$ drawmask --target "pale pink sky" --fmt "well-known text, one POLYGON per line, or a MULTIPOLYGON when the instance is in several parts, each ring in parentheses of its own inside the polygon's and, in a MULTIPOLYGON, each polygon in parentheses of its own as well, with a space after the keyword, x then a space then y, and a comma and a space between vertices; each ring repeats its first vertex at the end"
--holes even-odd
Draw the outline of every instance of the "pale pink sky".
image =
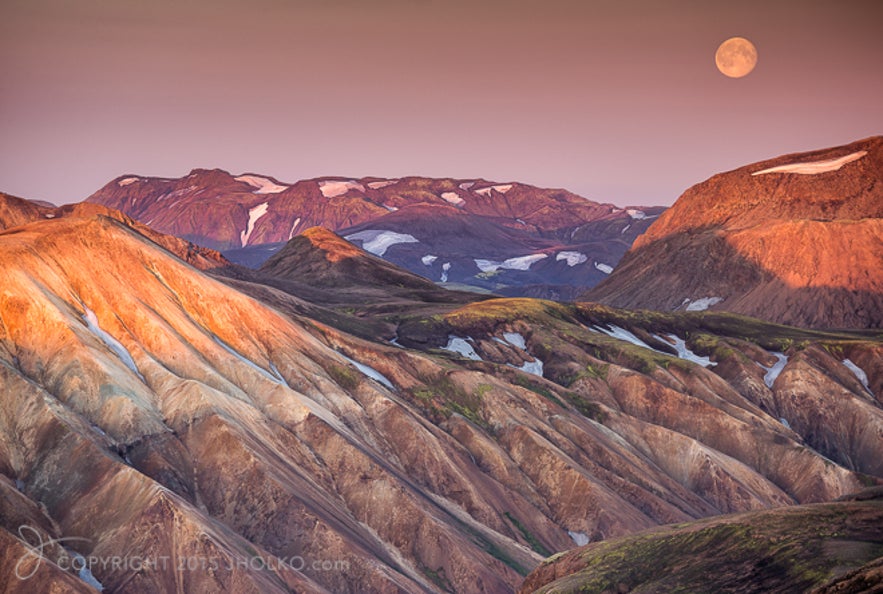
POLYGON ((125 173, 177 177, 198 166, 268 174, 287 182, 324 175, 474 177, 566 188, 594 200, 624 204, 671 204, 683 190, 717 172, 784 153, 836 145, 883 132, 883 3, 878 0, 687 1, 563 0, 0 0, 0 191, 60 203, 80 201, 114 177, 125 173), (725 38, 739 35, 753 40, 760 55, 756 70, 743 79, 728 79, 714 69, 714 50, 725 38))

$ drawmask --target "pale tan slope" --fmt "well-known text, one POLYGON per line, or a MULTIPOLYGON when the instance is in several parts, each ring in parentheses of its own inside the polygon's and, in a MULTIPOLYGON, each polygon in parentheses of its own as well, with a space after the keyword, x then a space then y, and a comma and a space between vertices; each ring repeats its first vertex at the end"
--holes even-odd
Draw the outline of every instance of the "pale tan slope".
MULTIPOLYGON (((609 366, 608 383, 575 387, 605 414, 587 416, 565 401, 562 385, 487 362, 472 366, 451 358, 361 340, 303 318, 288 317, 197 271, 117 219, 101 215, 48 220, 0 232, 0 470, 40 514, 30 514, 49 535, 87 539, 71 546, 85 555, 230 561, 232 570, 94 568, 106 589, 121 592, 168 591, 511 592, 545 554, 575 546, 574 538, 600 539, 716 513, 836 497, 859 487, 860 478, 838 464, 831 464, 716 375, 697 368, 639 373, 623 362, 609 366), (363 374, 343 354, 377 370, 393 385, 392 389, 363 374), (265 559, 273 568, 257 572, 247 565, 250 558, 265 559), (306 561, 300 572, 279 562, 293 557, 306 561)), ((586 364, 590 356, 572 343, 559 344, 560 365, 586 364)), ((505 362, 527 357, 486 335, 477 336, 505 362)), ((9 550, 17 550, 16 517, 1 517, 9 550)), ((543 333, 522 322, 508 329, 524 332, 534 351, 543 333)), ((49 572, 42 579, 46 588, 63 588, 68 576, 49 572)), ((0 580, 13 581, 7 562, 0 580)))

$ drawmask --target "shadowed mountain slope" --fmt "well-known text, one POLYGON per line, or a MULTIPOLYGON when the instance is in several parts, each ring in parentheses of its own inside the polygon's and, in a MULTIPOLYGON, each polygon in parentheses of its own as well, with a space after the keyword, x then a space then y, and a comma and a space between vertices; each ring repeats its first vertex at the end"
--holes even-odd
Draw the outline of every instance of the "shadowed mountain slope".
POLYGON ((740 514, 663 528, 588 546, 549 559, 529 576, 520 589, 520 593, 632 592, 637 593, 688 592, 701 593, 723 592, 840 593, 878 592, 883 586, 883 491, 861 493, 847 501, 740 514))
POLYGON ((883 137, 874 137, 840 147, 781 157, 720 174, 689 189, 637 240, 610 278, 586 294, 587 298, 618 306, 666 310, 711 308, 747 314, 781 323, 811 327, 880 328, 883 323, 883 137))

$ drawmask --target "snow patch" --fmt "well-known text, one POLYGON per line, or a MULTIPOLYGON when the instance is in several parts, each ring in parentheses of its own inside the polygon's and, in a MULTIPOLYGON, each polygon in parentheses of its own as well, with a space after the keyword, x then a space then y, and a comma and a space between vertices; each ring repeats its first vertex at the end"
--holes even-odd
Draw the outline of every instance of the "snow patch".
POLYGON ((433 262, 437 260, 438 257, 434 255, 426 255, 421 258, 421 262, 426 266, 431 266, 433 262))
POLYGON ((51 213, 48 213, 43 216, 47 219, 50 219, 55 218, 56 215, 51 213))
POLYGON ((526 342, 524 337, 520 333, 506 332, 503 335, 505 341, 514 346, 522 350, 526 351, 526 342))
POLYGON ((399 210, 398 207, 392 206, 387 204, 383 204, 383 207, 387 209, 388 211, 393 212, 399 210))
POLYGON ((645 212, 637 209, 626 209, 627 214, 633 219, 640 220, 647 219, 648 217, 645 212))
POLYGON ((268 204, 266 202, 254 207, 249 210, 249 218, 246 230, 240 232, 241 244, 242 247, 246 247, 247 244, 256 224, 257 220, 266 214, 268 210, 268 204))
POLYGON ((594 267, 598 270, 608 275, 612 273, 613 269, 610 265, 603 263, 594 262, 594 267))
POLYGON ((630 228, 631 224, 628 224, 622 229, 621 234, 625 234, 628 230, 630 228))
POLYGON ((252 192, 255 194, 270 194, 279 193, 286 190, 290 186, 281 185, 277 184, 271 180, 260 176, 250 175, 244 175, 233 178, 237 181, 243 182, 257 189, 252 192))
POLYGON ((370 366, 363 364, 341 353, 338 353, 341 357, 355 366, 361 373, 387 387, 392 390, 396 390, 391 381, 382 374, 370 366))
POLYGON ((695 300, 685 299, 684 303, 686 304, 686 311, 705 311, 710 307, 724 300, 720 297, 703 297, 695 300))
POLYGON ((525 372, 533 374, 539 377, 543 377, 543 363, 539 358, 534 358, 534 361, 527 361, 523 363, 521 367, 516 368, 525 372))
POLYGON ((784 427, 788 429, 791 429, 790 423, 784 418, 780 418, 779 420, 784 427))
POLYGON ((587 261, 587 255, 574 251, 561 251, 556 256, 556 261, 566 260, 568 266, 572 267, 587 261))
POLYGON ((476 190, 475 189, 475 193, 486 197, 490 197, 492 192, 495 191, 504 194, 513 188, 513 184, 501 184, 487 187, 476 190))
POLYGON ((474 259, 476 266, 483 272, 493 272, 501 268, 505 269, 526 271, 530 268, 532 264, 540 260, 547 258, 548 254, 532 254, 524 256, 510 258, 502 262, 482 259, 474 259))
POLYGON ((687 346, 685 340, 674 334, 668 334, 666 339, 654 334, 654 336, 658 339, 668 342, 674 346, 678 354, 679 358, 695 363, 704 367, 716 366, 717 362, 712 362, 709 357, 696 355, 687 346))
POLYGON ((80 579, 88 585, 100 592, 104 590, 103 584, 92 574, 89 563, 84 556, 74 551, 73 552, 68 549, 66 549, 72 558, 70 567, 75 569, 79 568, 77 574, 80 579))
POLYGON ((275 383, 285 386, 287 386, 287 382, 278 374, 278 370, 276 370, 276 375, 266 370, 241 354, 214 334, 211 335, 214 341, 226 351, 240 361, 275 383))
POLYGON ((451 204, 457 206, 459 206, 465 203, 465 200, 459 196, 456 192, 445 192, 441 194, 441 198, 451 204))
POLYGON ((343 195, 352 190, 357 190, 361 192, 365 192, 365 188, 361 184, 354 180, 338 181, 328 180, 318 182, 319 188, 325 198, 331 198, 343 195))
POLYGON ((468 182, 460 183, 458 187, 462 190, 466 191, 468 190, 475 185, 475 184, 474 180, 473 182, 468 182))
POLYGON ((568 530, 568 534, 576 544, 578 546, 585 546, 590 543, 590 539, 587 534, 568 530))
POLYGON ((119 181, 118 184, 121 187, 123 187, 138 181, 140 181, 140 177, 129 177, 119 181))
POLYGON ((371 189, 378 190, 390 186, 398 182, 398 178, 393 180, 385 180, 370 182, 366 185, 371 189))
POLYGON ((441 348, 445 350, 459 354, 464 357, 472 360, 481 361, 481 357, 476 353, 469 341, 473 340, 471 338, 465 339, 459 337, 449 336, 449 340, 446 346, 441 348))
POLYGON ((91 310, 84 306, 85 311, 83 318, 87 325, 87 328, 95 335, 134 373, 138 376, 141 381, 146 383, 145 379, 138 369, 131 355, 128 351, 125 346, 104 330, 100 328, 96 314, 91 310))
POLYGON ((847 367, 856 377, 872 397, 874 395, 869 386, 869 381, 866 372, 849 359, 847 358, 842 361, 843 365, 847 367))
POLYGON ((451 267, 451 263, 449 262, 445 262, 442 266, 442 273, 440 278, 440 282, 444 282, 443 283, 448 281, 448 271, 449 271, 451 267))
POLYGON ((417 239, 411 235, 382 230, 366 230, 346 236, 345 239, 349 241, 356 240, 362 240, 362 249, 378 256, 383 256, 390 246, 402 243, 420 243, 417 239))
POLYGON ((797 163, 778 166, 755 172, 750 175, 754 176, 771 173, 792 173, 808 175, 812 175, 839 170, 843 166, 848 163, 858 160, 866 155, 867 151, 862 150, 839 158, 818 161, 797 163))
POLYGON ((788 357, 782 353, 774 352, 773 355, 777 358, 777 362, 770 367, 758 363, 758 365, 767 371, 764 377, 764 382, 767 387, 772 388, 775 381, 782 371, 788 362, 788 357))
POLYGON ((594 329, 610 336, 650 350, 655 350, 631 332, 625 329, 612 324, 609 330, 601 326, 593 326, 594 329))
POLYGON ((295 231, 298 226, 301 222, 301 218, 299 216, 293 223, 288 239, 289 240, 290 240, 294 237, 295 231))

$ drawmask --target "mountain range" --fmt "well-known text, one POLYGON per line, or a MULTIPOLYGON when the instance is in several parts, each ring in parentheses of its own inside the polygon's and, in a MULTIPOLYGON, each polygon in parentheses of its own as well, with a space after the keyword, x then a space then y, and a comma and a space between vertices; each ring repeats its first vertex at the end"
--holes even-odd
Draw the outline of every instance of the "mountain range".
POLYGON ((195 170, 181 179, 168 179, 126 175, 111 181, 87 200, 116 209, 153 228, 223 252, 231 261, 255 267, 301 232, 315 225, 332 230, 376 255, 434 281, 464 285, 501 294, 561 298, 571 298, 606 277, 632 243, 664 209, 660 207, 620 208, 587 200, 564 190, 544 189, 516 182, 503 184, 481 180, 419 178, 383 179, 316 178, 288 185, 268 176, 249 174, 234 176, 222 170, 195 170))
MULTIPOLYGON (((125 214, 98 199, 60 208, 0 194, 0 578, 8 591, 280 592, 749 591, 753 590, 859 592, 881 584, 880 488, 883 484, 883 343, 874 299, 864 302, 870 315, 824 323, 834 301, 819 300, 818 323, 789 325, 733 312, 734 290, 756 291, 749 282, 726 284, 734 251, 709 260, 698 247, 804 220, 825 225, 821 238, 843 233, 845 224, 863 229, 838 243, 847 252, 795 251, 788 269, 838 259, 846 279, 861 279, 851 263, 863 265, 872 291, 880 277, 864 250, 874 249, 880 186, 873 169, 879 138, 846 147, 779 159, 719 176, 738 185, 773 175, 802 204, 783 209, 758 193, 756 209, 721 194, 726 213, 684 223, 702 183, 656 220, 525 186, 461 188, 463 204, 437 197, 470 181, 403 178, 400 201, 359 221, 394 180, 310 180, 296 191, 271 178, 195 170, 188 181, 121 177, 101 190, 144 212, 125 214), (549 207, 525 216, 537 240, 564 247, 589 228, 649 225, 607 281, 592 289, 612 299, 648 299, 642 284, 677 295, 652 309, 626 309, 591 301, 565 302, 452 290, 462 286, 397 266, 393 254, 425 254, 436 216, 444 229, 477 229, 496 242, 532 192, 548 193, 549 207), (293 197, 310 191, 314 208, 337 221, 342 235, 306 222, 286 242, 291 209, 272 208, 268 196, 293 197), (239 237, 240 249, 264 245, 260 264, 244 267, 221 255, 239 237), (150 216, 172 225, 177 212, 191 231, 168 235, 150 216), (178 191, 204 177, 199 187, 218 207, 178 191), (131 194, 125 188, 163 185, 169 195, 131 194), (851 187, 842 176, 864 188, 835 201, 832 188, 851 187), (666 276, 666 263, 679 254, 691 263, 666 276), (404 200, 420 183, 429 188, 423 199, 404 200), (417 242, 390 243, 391 234, 413 234, 417 242), (195 231, 218 236, 202 248, 195 231), (820 179, 818 197, 804 185, 820 179)), ((806 294, 787 301, 807 320, 806 294)), ((459 248, 474 260, 476 244, 468 233, 459 248)), ((561 287, 546 277, 516 287, 561 287)))

